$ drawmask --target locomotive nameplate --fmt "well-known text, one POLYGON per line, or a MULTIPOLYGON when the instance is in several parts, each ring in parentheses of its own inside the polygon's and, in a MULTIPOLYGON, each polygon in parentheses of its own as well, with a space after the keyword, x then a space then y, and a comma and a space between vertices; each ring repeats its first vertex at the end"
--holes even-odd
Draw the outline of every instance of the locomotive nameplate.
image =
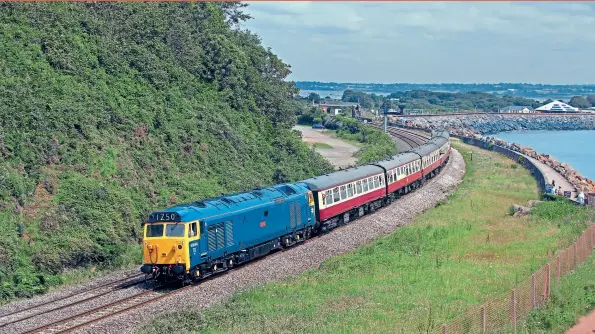
POLYGON ((176 212, 153 212, 149 217, 148 221, 149 223, 162 222, 181 222, 182 220, 180 214, 176 212))

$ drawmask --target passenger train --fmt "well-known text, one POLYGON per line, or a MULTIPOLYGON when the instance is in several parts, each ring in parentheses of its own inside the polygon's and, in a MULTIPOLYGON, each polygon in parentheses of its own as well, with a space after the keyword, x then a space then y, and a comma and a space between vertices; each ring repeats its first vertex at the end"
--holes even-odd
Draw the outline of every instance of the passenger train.
POLYGON ((178 205, 165 210, 152 213, 144 225, 143 264, 140 271, 161 282, 175 281, 184 283, 202 279, 281 249, 287 248, 376 210, 423 185, 424 181, 434 177, 448 161, 451 150, 448 131, 434 133, 427 143, 411 150, 371 164, 347 169, 293 183, 284 184, 178 205))

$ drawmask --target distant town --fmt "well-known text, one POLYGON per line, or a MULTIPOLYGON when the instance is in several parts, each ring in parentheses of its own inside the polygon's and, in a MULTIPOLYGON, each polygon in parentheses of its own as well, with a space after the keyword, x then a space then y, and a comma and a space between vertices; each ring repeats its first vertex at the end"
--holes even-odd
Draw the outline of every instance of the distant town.
POLYGON ((304 82, 296 82, 296 87, 301 90, 296 98, 317 107, 321 111, 331 115, 344 114, 375 116, 386 113, 393 114, 420 114, 477 112, 508 113, 564 113, 595 112, 595 85, 546 85, 524 84, 413 84, 367 84, 304 82))
POLYGON ((538 100, 557 99, 568 100, 574 96, 582 96, 595 95, 595 84, 589 85, 561 85, 539 84, 517 83, 493 83, 471 84, 450 83, 430 84, 396 83, 389 84, 371 83, 343 83, 308 81, 296 81, 296 87, 303 91, 316 91, 341 92, 347 90, 352 90, 369 93, 375 93, 381 95, 387 95, 391 93, 398 92, 421 90, 458 93, 477 92, 489 93, 498 96, 524 97, 538 100))

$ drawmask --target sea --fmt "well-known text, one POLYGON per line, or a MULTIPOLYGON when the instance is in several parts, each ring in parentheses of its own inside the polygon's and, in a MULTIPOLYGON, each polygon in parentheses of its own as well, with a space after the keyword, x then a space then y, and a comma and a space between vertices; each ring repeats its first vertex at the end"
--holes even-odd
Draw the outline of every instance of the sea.
POLYGON ((553 156, 557 161, 566 163, 570 165, 581 174, 590 179, 595 180, 595 144, 595 130, 560 131, 530 130, 523 130, 498 133, 489 137, 495 137, 513 143, 517 143, 521 145, 530 147, 539 153, 544 153, 553 156))

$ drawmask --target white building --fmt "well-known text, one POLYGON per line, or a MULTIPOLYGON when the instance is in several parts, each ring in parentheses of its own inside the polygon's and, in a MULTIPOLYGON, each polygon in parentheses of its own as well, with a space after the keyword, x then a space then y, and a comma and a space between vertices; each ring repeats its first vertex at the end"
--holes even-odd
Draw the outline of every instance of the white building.
POLYGON ((572 113, 579 112, 581 111, 577 108, 571 106, 566 103, 559 101, 554 101, 552 102, 535 109, 537 112, 552 113, 572 113))
POLYGON ((532 108, 528 106, 509 106, 499 109, 500 114, 501 113, 535 113, 535 110, 532 108))

